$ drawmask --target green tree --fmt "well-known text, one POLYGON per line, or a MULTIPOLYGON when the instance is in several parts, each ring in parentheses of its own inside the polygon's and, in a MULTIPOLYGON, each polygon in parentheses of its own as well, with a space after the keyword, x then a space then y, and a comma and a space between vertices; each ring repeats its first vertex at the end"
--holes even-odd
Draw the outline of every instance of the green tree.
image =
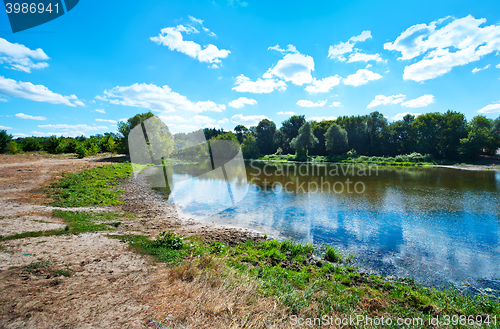
POLYGON ((245 139, 243 143, 241 148, 242 148, 243 157, 246 159, 257 159, 259 156, 259 149, 257 145, 256 141, 253 135, 249 134, 245 139))
POLYGON ((494 154, 498 146, 494 137, 491 132, 494 124, 492 120, 481 115, 474 117, 468 125, 468 133, 467 138, 460 139, 460 155, 465 159, 471 159, 481 154, 481 153, 494 154))
POLYGON ((348 135, 345 129, 342 128, 333 122, 325 134, 325 139, 326 147, 327 151, 333 154, 337 155, 345 153, 349 149, 348 140, 348 135))
POLYGON ((297 137, 293 138, 290 144, 291 148, 296 150, 298 157, 307 157, 308 153, 308 150, 318 143, 318 139, 314 135, 312 132, 311 125, 308 121, 301 126, 298 132, 297 137))
POLYGON ((276 149, 275 142, 274 144, 274 139, 276 131, 276 127, 275 123, 267 119, 262 119, 259 123, 255 130, 257 146, 258 146, 260 153, 267 155, 275 153, 276 149))
POLYGON ((236 131, 236 136, 238 140, 239 143, 242 144, 245 138, 247 133, 249 132, 248 128, 242 125, 237 125, 234 129, 235 133, 236 131))
POLYGON ((20 147, 16 142, 15 140, 12 140, 8 142, 6 146, 6 150, 8 153, 15 154, 21 153, 22 151, 20 147))
POLYGON ((145 113, 137 114, 135 116, 130 118, 125 122, 120 121, 118 124, 118 132, 124 137, 121 139, 119 148, 122 153, 129 154, 128 137, 133 128, 134 128, 139 124, 152 117, 154 117, 154 113, 149 112, 145 113))
POLYGON ((214 138, 208 141, 210 151, 213 157, 217 157, 223 159, 231 159, 236 156, 240 149, 239 143, 236 137, 231 131, 227 133, 221 134, 214 138), (221 144, 217 147, 217 151, 215 153, 213 148, 217 143, 219 141, 227 141, 232 143, 225 143, 221 144))
POLYGON ((282 122, 282 126, 279 130, 280 136, 279 140, 280 144, 278 146, 282 148, 283 153, 288 154, 292 153, 294 149, 291 145, 292 140, 299 135, 299 130, 306 122, 304 114, 299 116, 295 115, 282 122))
POLYGON ((12 140, 13 136, 8 134, 6 130, 0 130, 0 153, 5 153, 7 150, 7 144, 12 140))
POLYGON ((311 149, 309 153, 312 155, 317 155, 324 156, 328 153, 326 149, 325 140, 325 134, 328 129, 334 122, 335 121, 327 120, 319 122, 315 121, 311 122, 313 133, 318 140, 318 143, 311 149))
POLYGON ((435 112, 437 113, 430 113, 419 115, 412 123, 412 127, 415 131, 416 145, 416 151, 422 154, 430 154, 437 158, 442 157, 439 146, 441 144, 440 137, 440 133, 442 122, 442 114, 435 112))
POLYGON ((41 148, 41 146, 39 142, 36 138, 32 137, 27 137, 21 142, 23 151, 28 152, 35 151, 39 151, 41 148))
POLYGON ((466 119, 464 115, 460 113, 448 110, 444 115, 442 115, 441 121, 439 145, 439 152, 442 157, 446 159, 458 159, 460 155, 459 149, 461 144, 460 140, 468 136, 467 127, 467 123, 466 119))

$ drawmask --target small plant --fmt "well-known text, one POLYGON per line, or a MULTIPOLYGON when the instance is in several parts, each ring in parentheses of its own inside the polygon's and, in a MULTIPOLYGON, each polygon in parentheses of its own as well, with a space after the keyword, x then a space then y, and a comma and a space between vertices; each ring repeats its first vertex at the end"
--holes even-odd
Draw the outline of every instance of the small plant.
POLYGON ((171 249, 175 250, 179 250, 183 248, 184 244, 183 237, 179 235, 172 230, 168 232, 164 231, 158 235, 157 239, 152 242, 152 245, 156 247, 162 247, 171 249))
POLYGON ((88 153, 85 147, 81 144, 76 147, 75 152, 76 153, 78 158, 84 158, 88 156, 88 153))
POLYGON ((343 261, 343 257, 341 252, 335 248, 331 246, 328 246, 326 249, 324 259, 325 257, 325 260, 336 263, 340 263, 343 261))
POLYGON ((60 269, 55 272, 55 273, 60 276, 69 277, 72 275, 72 271, 71 271, 67 269, 60 269))
POLYGON ((212 250, 212 252, 216 254, 220 254, 224 252, 226 248, 226 247, 223 243, 219 242, 213 242, 210 246, 212 250))

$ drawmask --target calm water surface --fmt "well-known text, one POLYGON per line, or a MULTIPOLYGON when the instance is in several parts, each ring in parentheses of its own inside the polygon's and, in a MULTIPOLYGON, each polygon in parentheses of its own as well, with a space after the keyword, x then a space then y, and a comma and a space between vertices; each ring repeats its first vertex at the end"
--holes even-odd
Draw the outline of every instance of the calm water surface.
POLYGON ((500 172, 488 171, 470 171, 442 168, 403 168, 371 167, 370 173, 367 166, 349 167, 332 164, 326 165, 298 164, 265 164, 258 162, 246 162, 246 171, 232 176, 230 190, 240 201, 228 208, 227 189, 227 182, 218 176, 200 175, 200 169, 187 165, 174 165, 173 178, 189 183, 174 185, 168 200, 181 206, 183 216, 195 218, 207 218, 215 223, 254 229, 276 236, 317 244, 331 244, 346 252, 350 252, 357 256, 358 263, 367 268, 389 275, 410 276, 422 283, 440 285, 450 281, 459 284, 470 282, 476 288, 500 289, 500 172))

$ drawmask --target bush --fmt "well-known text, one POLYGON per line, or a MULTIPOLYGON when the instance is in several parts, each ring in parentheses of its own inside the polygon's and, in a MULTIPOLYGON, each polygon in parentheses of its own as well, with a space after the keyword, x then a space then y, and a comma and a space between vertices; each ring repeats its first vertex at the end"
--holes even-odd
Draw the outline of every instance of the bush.
POLYGON ((9 142, 8 141, 6 148, 7 152, 13 154, 17 154, 22 152, 22 151, 18 144, 13 140, 9 142))
POLYGON ((76 155, 77 153, 78 158, 84 158, 88 156, 88 153, 85 147, 81 144, 80 145, 79 144, 75 150, 76 155))
POLYGON ((22 147, 23 151, 27 152, 32 151, 39 151, 41 148, 41 146, 39 142, 36 138, 32 137, 27 137, 29 138, 25 138, 22 143, 22 147))
POLYGON ((168 232, 165 231, 159 234, 157 238, 157 239, 152 242, 152 245, 156 247, 161 247, 170 249, 179 250, 183 248, 184 246, 183 237, 179 235, 172 230, 168 232))

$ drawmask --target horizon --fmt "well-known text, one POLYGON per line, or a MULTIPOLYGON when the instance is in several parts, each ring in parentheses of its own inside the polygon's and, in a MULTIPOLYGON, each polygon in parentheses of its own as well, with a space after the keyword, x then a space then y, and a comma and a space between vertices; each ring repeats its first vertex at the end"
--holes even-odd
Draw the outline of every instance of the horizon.
POLYGON ((413 4, 386 1, 376 4, 365 0, 356 3, 320 2, 304 6, 297 2, 285 6, 257 1, 230 0, 226 1, 167 3, 146 2, 138 6, 100 3, 98 12, 94 2, 81 2, 71 11, 55 20, 23 32, 12 34, 5 11, 0 24, 0 128, 17 137, 61 135, 71 137, 116 132, 118 122, 148 111, 158 115, 173 133, 189 132, 203 128, 214 128, 232 131, 236 125, 254 126, 265 117, 278 125, 293 115, 305 115, 307 120, 322 121, 342 116, 365 115, 378 110, 390 121, 396 121, 406 114, 444 113, 448 110, 464 113, 468 121, 479 114, 495 120, 500 114, 500 98, 497 91, 500 80, 500 3, 492 1, 471 2, 467 1, 420 2, 413 4))

